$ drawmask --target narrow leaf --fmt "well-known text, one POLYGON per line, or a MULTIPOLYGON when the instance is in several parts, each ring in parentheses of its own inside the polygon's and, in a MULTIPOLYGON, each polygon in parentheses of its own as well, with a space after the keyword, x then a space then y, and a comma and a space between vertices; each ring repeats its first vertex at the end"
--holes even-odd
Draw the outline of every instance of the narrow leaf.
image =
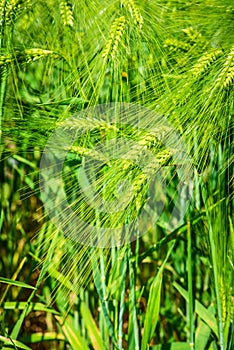
POLYGON ((47 307, 41 303, 30 303, 28 304, 27 302, 5 302, 4 305, 4 309, 13 310, 17 309, 19 310, 23 310, 29 305, 30 311, 32 310, 37 311, 41 311, 48 312, 54 314, 58 314, 58 315, 60 314, 56 311, 47 307))
POLYGON ((205 350, 205 349, 211 333, 211 329, 210 328, 207 324, 200 320, 200 321, 196 330, 195 339, 195 350, 205 350))
POLYGON ((161 296, 161 291, 163 271, 166 263, 172 250, 174 246, 174 242, 171 246, 163 263, 154 279, 150 288, 149 297, 145 318, 143 338, 142 339, 142 345, 141 350, 145 350, 147 349, 147 345, 150 341, 152 337, 156 327, 158 321, 159 315, 160 304, 161 296))
POLYGON ((68 317, 63 321, 61 317, 57 316, 55 316, 60 325, 65 336, 67 340, 71 346, 73 350, 89 350, 88 346, 86 342, 82 337, 80 333, 74 326, 71 318, 69 317, 68 317))
POLYGON ((35 291, 36 288, 32 286, 22 282, 13 280, 6 278, 0 277, 0 283, 4 283, 12 285, 19 287, 31 289, 34 289, 35 291))
MULTIPOLYGON (((206 308, 199 302, 196 299, 195 301, 195 311, 204 322, 209 326, 216 336, 218 336, 218 330, 216 320, 212 312, 206 308)), ((174 286, 184 298, 188 303, 188 292, 175 282, 173 284, 174 286)))
POLYGON ((104 350, 106 349, 102 339, 99 331, 93 318, 89 309, 85 303, 82 303, 81 306, 81 313, 83 318, 91 340, 93 346, 95 350, 104 350))
POLYGON ((47 332, 45 333, 40 332, 36 333, 33 333, 29 335, 22 338, 23 341, 29 343, 40 343, 43 341, 65 341, 65 338, 63 334, 54 332, 47 332))
POLYGON ((29 347, 22 343, 16 340, 2 336, 0 334, 0 341, 4 343, 4 345, 13 347, 14 346, 16 348, 27 350, 32 350, 29 347))
POLYGON ((152 350, 190 350, 191 348, 189 343, 181 342, 174 342, 176 343, 172 343, 160 344, 149 348, 152 350))

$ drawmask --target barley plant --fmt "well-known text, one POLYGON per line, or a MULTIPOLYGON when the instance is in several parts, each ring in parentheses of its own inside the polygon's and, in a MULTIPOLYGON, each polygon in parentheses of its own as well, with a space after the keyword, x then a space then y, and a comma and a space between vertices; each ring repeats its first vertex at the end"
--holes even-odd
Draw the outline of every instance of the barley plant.
POLYGON ((0 343, 2 349, 34 349, 157 350, 161 349, 230 350, 234 348, 234 259, 233 191, 234 43, 234 5, 232 0, 199 0, 195 1, 171 0, 36 1, 2 0, 0 4, 0 186, 0 343))

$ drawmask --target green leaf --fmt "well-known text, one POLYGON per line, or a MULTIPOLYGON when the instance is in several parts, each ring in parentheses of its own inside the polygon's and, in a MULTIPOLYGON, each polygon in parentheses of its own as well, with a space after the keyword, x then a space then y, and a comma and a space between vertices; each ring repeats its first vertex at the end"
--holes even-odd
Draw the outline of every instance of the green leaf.
POLYGON ((47 307, 41 303, 29 303, 29 304, 26 302, 5 302, 4 305, 4 309, 7 310, 16 310, 14 309, 24 310, 27 306, 28 305, 30 309, 30 310, 39 311, 49 312, 50 313, 59 315, 60 314, 56 311, 47 307))
POLYGON ((0 277, 0 283, 4 283, 19 287, 24 288, 32 289, 36 290, 36 288, 27 284, 23 282, 17 281, 2 277, 0 277))
MULTIPOLYGON (((217 337, 218 336, 218 332, 217 323, 215 318, 212 312, 203 306, 199 301, 195 300, 195 311, 199 316, 210 328, 214 333, 217 337)), ((188 303, 189 298, 188 296, 188 292, 177 283, 175 282, 174 281, 173 285, 180 293, 184 298, 188 303)))
POLYGON ((45 333, 39 332, 37 333, 33 333, 28 336, 23 337, 22 339, 24 342, 31 343, 40 343, 43 341, 65 341, 65 338, 63 334, 54 332, 47 332, 45 333))
POLYGON ((103 350, 107 349, 106 348, 104 344, 99 331, 93 318, 89 309, 85 303, 82 303, 81 306, 81 313, 88 331, 89 336, 93 345, 94 349, 103 350))
POLYGON ((204 322, 200 320, 200 321, 197 327, 195 337, 195 350, 203 350, 205 349, 211 333, 211 330, 209 326, 204 322))
POLYGON ((147 345, 150 341, 152 337, 156 327, 158 321, 159 315, 160 304, 161 296, 161 291, 163 272, 165 265, 174 246, 174 241, 171 246, 163 263, 154 279, 150 288, 149 297, 145 318, 143 338, 142 339, 142 345, 141 350, 145 350, 147 349, 147 345))
POLYGON ((29 177, 31 176, 26 176, 24 172, 24 170, 19 167, 15 165, 15 169, 19 174, 27 185, 33 190, 34 190, 35 186, 35 185, 31 178, 29 177))
POLYGON ((144 330, 142 342, 142 350, 146 350, 148 342, 149 342, 153 335, 153 333, 157 324, 158 320, 160 305, 161 296, 162 276, 162 269, 156 276, 156 277, 153 282, 150 289, 149 297, 146 314, 145 319, 144 330))
POLYGON ((86 339, 83 339, 79 331, 74 327, 72 318, 70 317, 68 317, 63 321, 61 317, 57 316, 55 316, 67 340, 71 346, 73 350, 89 350, 89 348, 85 340, 86 339))
POLYGON ((149 348, 152 350, 190 350, 191 348, 189 343, 181 342, 174 342, 176 343, 172 343, 160 344, 149 348))
POLYGON ((103 283, 102 281, 100 269, 99 270, 97 259, 94 251, 94 253, 91 260, 92 264, 94 281, 99 297, 100 303, 101 303, 102 311, 108 330, 109 336, 111 337, 112 341, 116 346, 117 348, 117 343, 115 337, 115 333, 114 331, 112 322, 110 317, 107 303, 103 290, 103 283))
POLYGON ((3 342, 5 346, 11 346, 11 348, 14 347, 14 348, 18 348, 26 350, 32 350, 29 347, 22 343, 16 340, 2 336, 0 334, 0 341, 2 341, 3 342))
POLYGON ((19 318, 14 326, 14 327, 11 333, 11 337, 13 338, 17 338, 23 323, 23 322, 25 318, 28 314, 30 312, 30 308, 29 307, 25 307, 25 308, 21 314, 19 318))
POLYGON ((36 169, 36 164, 35 164, 32 162, 18 155, 13 155, 12 157, 18 161, 22 163, 30 166, 31 168, 36 169))

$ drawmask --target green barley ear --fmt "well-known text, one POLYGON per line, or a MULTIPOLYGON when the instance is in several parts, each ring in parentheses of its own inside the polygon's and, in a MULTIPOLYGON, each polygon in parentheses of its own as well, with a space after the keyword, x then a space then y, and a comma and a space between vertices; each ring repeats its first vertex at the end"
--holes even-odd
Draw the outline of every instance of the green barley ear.
POLYGON ((42 58, 49 56, 54 56, 52 57, 56 58, 59 56, 54 51, 41 49, 42 48, 29 48, 31 49, 27 49, 23 52, 25 53, 26 62, 28 63, 32 61, 35 61, 42 58))
POLYGON ((114 58, 119 48, 126 24, 126 17, 122 16, 114 20, 111 28, 109 37, 104 48, 102 56, 106 61, 111 55, 112 60, 114 58))
POLYGON ((13 59, 12 54, 2 54, 4 55, 0 55, 0 67, 2 66, 6 66, 10 63, 11 63, 13 59))
POLYGON ((222 321, 225 326, 225 323, 229 321, 230 323, 231 315, 233 315, 233 291, 231 286, 226 284, 224 280, 225 276, 220 276, 219 278, 220 294, 221 298, 222 314, 222 321))
POLYGON ((4 14, 6 6, 6 1, 2 0, 0 2, 0 14, 1 18, 4 18, 4 14))
POLYGON ((6 7, 5 18, 7 23, 11 23, 14 22, 18 15, 24 10, 28 7, 30 6, 31 1, 29 0, 24 1, 22 0, 11 0, 7 2, 6 3, 6 7))
POLYGON ((139 25, 140 29, 142 27, 143 23, 143 18, 137 6, 136 5, 134 0, 123 0, 122 3, 128 10, 130 13, 132 17, 135 24, 139 25))
POLYGON ((187 52, 188 52, 191 46, 190 44, 185 41, 180 40, 173 38, 164 40, 164 47, 169 49, 171 51, 182 52, 180 51, 187 52))
POLYGON ((223 68, 217 80, 217 87, 220 87, 221 89, 225 89, 229 87, 233 81, 234 77, 234 47, 233 45, 229 53, 223 66, 223 68))
POLYGON ((182 33, 183 31, 187 36, 191 42, 197 42, 199 39, 199 41, 203 41, 204 40, 202 34, 197 30, 193 27, 187 27, 189 28, 182 29, 182 33))
POLYGON ((191 72, 193 76, 197 77, 207 71, 211 65, 213 63, 221 56, 222 52, 222 50, 218 49, 210 49, 210 50, 204 53, 198 60, 196 64, 192 67, 191 72))
POLYGON ((74 21, 72 7, 71 3, 68 1, 60 1, 60 13, 62 21, 64 26, 73 27, 74 23, 74 21))
POLYGON ((40 48, 29 48, 31 49, 27 49, 19 51, 15 50, 14 53, 4 54, 0 55, 0 67, 2 66, 6 66, 11 63, 17 62, 17 64, 28 63, 36 61, 45 57, 52 56, 54 57, 52 58, 58 58, 59 56, 58 54, 53 51, 49 50, 45 50, 40 48))

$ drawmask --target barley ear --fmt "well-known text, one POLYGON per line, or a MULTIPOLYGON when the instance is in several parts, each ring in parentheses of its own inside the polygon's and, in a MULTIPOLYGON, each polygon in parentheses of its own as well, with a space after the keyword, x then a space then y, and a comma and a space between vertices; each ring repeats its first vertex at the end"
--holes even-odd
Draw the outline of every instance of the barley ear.
POLYGON ((170 39, 166 39, 164 42, 164 47, 169 49, 171 51, 181 51, 185 52, 189 51, 189 50, 191 46, 190 44, 184 41, 172 38, 170 39))
POLYGON ((30 48, 21 51, 17 51, 17 49, 12 55, 12 53, 0 55, 0 66, 6 66, 11 63, 14 63, 16 60, 18 64, 21 63, 29 63, 45 57, 48 56, 54 56, 52 57, 57 58, 60 56, 54 52, 55 51, 40 49, 42 48, 30 48))
MULTIPOLYGON (((11 23, 14 22, 18 15, 24 10, 28 7, 30 6, 30 0, 22 1, 24 0, 11 0, 7 2, 6 1, 5 18, 7 23, 11 23)), ((4 4, 4 1, 3 2, 4 4)))
POLYGON ((212 63, 214 63, 222 53, 223 52, 219 49, 211 49, 203 54, 198 60, 196 64, 192 67, 191 72, 195 77, 197 77, 202 74, 206 72, 208 70, 212 63))
POLYGON ((132 17, 135 24, 139 25, 140 29, 142 27, 143 23, 143 18, 137 6, 136 5, 134 0, 123 0, 122 3, 128 10, 130 13, 132 17))
POLYGON ((231 85, 234 79, 234 46, 233 46, 228 54, 223 66, 222 70, 219 75, 216 82, 216 86, 217 88, 226 89, 231 85))
POLYGON ((62 21, 64 26, 73 27, 74 23, 73 13, 72 10, 72 6, 70 2, 68 1, 60 1, 60 13, 62 21))
POLYGON ((125 27, 126 22, 126 18, 123 16, 122 16, 114 20, 111 28, 109 37, 103 50, 102 56, 106 61, 111 55, 112 59, 116 56, 116 55, 118 48, 122 38, 125 27))

